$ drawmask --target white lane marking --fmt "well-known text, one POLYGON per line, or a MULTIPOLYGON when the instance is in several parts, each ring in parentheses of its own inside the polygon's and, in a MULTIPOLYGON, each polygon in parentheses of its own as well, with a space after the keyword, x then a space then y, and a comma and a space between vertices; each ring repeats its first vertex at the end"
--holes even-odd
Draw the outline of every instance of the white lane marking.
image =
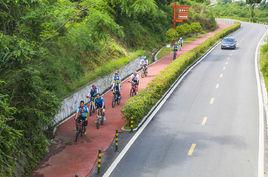
POLYGON ((223 73, 221 73, 219 77, 222 78, 223 77, 223 73))
POLYGON ((164 104, 170 96, 182 81, 191 71, 191 70, 204 60, 215 48, 219 46, 220 42, 213 47, 198 61, 192 66, 176 81, 175 80, 175 84, 172 85, 171 88, 167 94, 160 102, 156 108, 149 116, 145 122, 143 124, 137 131, 135 134, 129 141, 124 148, 110 166, 104 174, 103 177, 109 177, 118 164, 122 159, 124 156, 128 151, 132 145, 140 135, 147 126, 149 124, 156 114, 164 104))
POLYGON ((224 63, 227 65, 228 65, 228 62, 224 63))
POLYGON ((208 117, 206 115, 203 119, 202 123, 203 127, 206 123, 208 119, 208 117))
POLYGON ((263 97, 261 88, 260 73, 258 65, 259 53, 261 44, 265 37, 268 31, 268 29, 262 37, 257 46, 255 53, 255 67, 256 79, 258 91, 258 97, 259 115, 259 143, 258 162, 258 177, 263 177, 264 175, 264 110, 263 97))
POLYGON ((213 104, 215 100, 215 98, 213 96, 210 100, 210 104, 213 104))
POLYGON ((223 70, 227 70, 226 69, 225 65, 222 70, 225 71, 223 70))
POLYGON ((216 89, 218 89, 220 85, 218 83, 216 86, 216 89))

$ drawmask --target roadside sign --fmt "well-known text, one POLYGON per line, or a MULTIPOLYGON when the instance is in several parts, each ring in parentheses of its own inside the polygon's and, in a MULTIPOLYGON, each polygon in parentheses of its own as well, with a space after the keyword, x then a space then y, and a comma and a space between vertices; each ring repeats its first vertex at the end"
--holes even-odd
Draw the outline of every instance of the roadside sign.
POLYGON ((190 6, 184 5, 178 5, 175 3, 173 3, 173 25, 174 29, 176 27, 176 23, 180 23, 184 21, 188 20, 189 10, 190 6))

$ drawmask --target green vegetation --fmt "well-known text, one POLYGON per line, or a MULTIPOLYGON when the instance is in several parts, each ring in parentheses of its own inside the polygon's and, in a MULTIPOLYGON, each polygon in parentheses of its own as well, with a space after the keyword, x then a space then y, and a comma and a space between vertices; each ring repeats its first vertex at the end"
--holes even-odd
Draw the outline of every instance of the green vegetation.
POLYGON ((216 16, 218 17, 231 18, 240 20, 245 21, 251 21, 264 23, 268 23, 268 3, 267 3, 264 1, 261 3, 256 7, 255 8, 255 4, 249 5, 244 2, 236 2, 234 3, 222 1, 212 8, 211 8, 216 16), (252 8, 254 8, 254 12, 253 10, 252 8))
POLYGON ((131 119, 133 119, 136 125, 136 127, 141 120, 151 109, 174 82, 183 71, 203 54, 213 45, 221 38, 234 31, 240 27, 240 23, 236 23, 230 27, 219 32, 215 35, 206 40, 206 41, 192 50, 180 56, 174 61, 163 71, 148 85, 146 89, 142 90, 138 95, 133 97, 128 100, 124 107, 122 111, 127 121, 130 122, 131 119))
MULTIPOLYGON (((129 62, 138 56, 161 46, 166 42, 166 32, 171 24, 172 10, 170 6, 170 1, 162 0, 55 0, 36 0, 32 1, 22 0, 0 1, 0 18, 0 114, 0 176, 10 177, 18 174, 28 176, 47 152, 50 141, 48 137, 49 131, 53 125, 53 118, 58 110, 59 104, 62 99, 80 87, 97 78, 110 73, 129 62)), ((189 24, 196 22, 192 27, 197 31, 201 25, 203 29, 210 30, 214 29, 216 24, 212 13, 206 9, 206 5, 201 4, 191 1, 184 2, 192 5, 189 24)))
POLYGON ((261 50, 260 61, 261 70, 263 74, 264 78, 267 91, 268 93, 268 42, 266 42, 266 44, 262 46, 261 50))
POLYGON ((0 176, 14 176, 18 174, 28 176, 47 152, 49 143, 47 132, 52 125, 54 115, 58 110, 59 102, 67 95, 90 81, 109 73, 129 62, 147 50, 159 47, 165 40, 165 33, 170 24, 171 9, 165 2, 150 0, 141 1, 135 0, 130 1, 122 0, 83 0, 79 1, 69 0, 59 0, 51 1, 43 0, 33 1, 20 0, 16 1, 0 1, 0 82, 0 141, 0 176))
POLYGON ((185 23, 181 25, 176 27, 176 29, 172 28, 169 29, 166 33, 166 37, 169 42, 173 42, 177 40, 181 37, 189 37, 194 36, 198 34, 203 32, 203 29, 199 22, 195 22, 188 24, 189 23, 185 23))

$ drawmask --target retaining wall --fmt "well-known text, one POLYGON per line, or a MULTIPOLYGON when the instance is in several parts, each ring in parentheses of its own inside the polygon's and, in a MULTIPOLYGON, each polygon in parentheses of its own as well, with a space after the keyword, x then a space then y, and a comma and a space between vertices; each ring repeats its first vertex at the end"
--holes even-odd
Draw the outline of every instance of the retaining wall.
MULTIPOLYGON (((99 87, 101 93, 104 93, 111 86, 112 80, 114 73, 112 73, 108 75, 98 79, 92 82, 88 83, 88 85, 82 88, 70 96, 65 98, 61 103, 61 107, 58 113, 54 118, 54 123, 55 125, 66 119, 68 117, 73 113, 74 113, 78 106, 80 101, 83 100, 86 102, 90 101, 85 97, 88 95, 90 88, 93 83, 97 85, 97 87, 99 87)), ((140 64, 139 66, 140 58, 137 58, 118 70, 122 79, 128 76, 133 73, 134 70, 140 69, 140 64)))

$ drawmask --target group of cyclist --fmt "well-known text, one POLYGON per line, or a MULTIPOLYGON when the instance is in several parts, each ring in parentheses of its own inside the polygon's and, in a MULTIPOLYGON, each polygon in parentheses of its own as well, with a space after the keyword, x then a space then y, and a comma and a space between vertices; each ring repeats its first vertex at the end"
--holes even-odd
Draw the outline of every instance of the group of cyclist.
MULTIPOLYGON (((94 83, 91 87, 88 95, 87 98, 89 98, 89 102, 91 103, 94 110, 101 110, 104 117, 105 111, 105 103, 104 99, 101 95, 100 90, 94 83)), ((81 121, 86 128, 87 124, 87 118, 90 111, 88 107, 83 100, 79 102, 81 103, 77 109, 75 119, 76 123, 81 123, 81 121)), ((114 94, 118 94, 118 97, 121 98, 121 91, 120 93, 121 87, 121 79, 120 75, 118 71, 116 71, 112 79, 111 90, 114 94)), ((139 79, 139 75, 137 71, 136 71, 132 73, 131 78, 131 83, 132 87, 136 87, 137 91, 138 91, 139 79)), ((147 58, 144 56, 140 58, 140 66, 147 69, 149 63, 147 58)), ((82 133, 86 134, 86 130, 82 133)))

